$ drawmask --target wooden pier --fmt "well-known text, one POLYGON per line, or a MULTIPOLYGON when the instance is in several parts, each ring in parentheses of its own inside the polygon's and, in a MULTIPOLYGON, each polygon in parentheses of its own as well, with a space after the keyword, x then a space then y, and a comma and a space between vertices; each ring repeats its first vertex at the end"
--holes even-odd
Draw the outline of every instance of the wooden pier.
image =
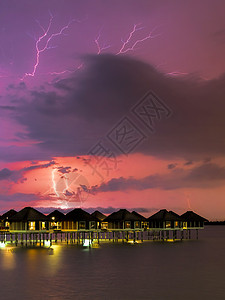
POLYGON ((183 230, 170 230, 166 229, 162 230, 161 229, 155 230, 120 230, 122 229, 114 230, 92 230, 60 231, 13 231, 14 232, 6 231, 0 231, 0 241, 1 245, 5 245, 10 244, 11 246, 34 247, 50 247, 54 244, 71 244, 84 245, 84 241, 89 241, 90 245, 94 243, 98 244, 103 243, 141 243, 147 241, 159 241, 164 242, 179 241, 193 239, 198 239, 198 227, 193 229, 183 230))
POLYGON ((97 211, 91 214, 79 208, 74 209, 65 215, 57 210, 54 211, 47 216, 33 208, 29 207, 25 207, 19 212, 12 210, 4 214, 1 218, 0 241, 0 247, 10 244, 17 246, 19 245, 27 247, 51 247, 52 244, 58 243, 84 245, 99 244, 104 242, 139 243, 146 241, 180 241, 193 238, 198 239, 198 230, 204 228, 204 223, 205 219, 193 212, 187 212, 181 216, 171 211, 164 209, 147 218, 135 212, 130 212, 124 209, 114 212, 107 217, 97 211))

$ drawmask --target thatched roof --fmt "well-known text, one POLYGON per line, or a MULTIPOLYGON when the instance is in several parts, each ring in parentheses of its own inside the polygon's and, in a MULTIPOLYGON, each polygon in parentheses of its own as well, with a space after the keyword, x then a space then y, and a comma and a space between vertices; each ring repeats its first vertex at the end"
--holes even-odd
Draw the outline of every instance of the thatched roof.
POLYGON ((33 221, 47 221, 49 220, 48 217, 43 214, 35 209, 31 207, 26 207, 24 208, 18 212, 13 216, 9 219, 9 221, 14 222, 33 221))
POLYGON ((202 221, 200 222, 208 221, 208 220, 195 213, 192 211, 187 211, 187 212, 181 215, 181 217, 183 220, 184 221, 202 221))
POLYGON ((89 213, 85 211, 80 208, 75 208, 75 209, 71 211, 66 214, 65 219, 67 221, 97 221, 97 219, 89 214, 89 213))
POLYGON ((146 221, 147 219, 143 216, 135 211, 132 211, 132 215, 133 214, 140 218, 140 221, 146 221))
POLYGON ((140 217, 132 213, 131 213, 125 209, 120 209, 119 211, 115 212, 114 212, 106 218, 105 219, 104 221, 107 222, 112 222, 129 221, 140 221, 140 217))
POLYGON ((106 217, 106 216, 97 210, 96 211, 91 214, 91 215, 100 221, 103 221, 106 217))
POLYGON ((55 210, 48 215, 48 216, 51 221, 53 221, 60 222, 64 220, 65 216, 63 213, 57 210, 55 210))
POLYGON ((172 211, 168 211, 165 209, 163 209, 159 211, 158 212, 151 216, 146 220, 151 221, 177 221, 181 220, 181 217, 177 214, 172 211))
POLYGON ((0 219, 3 220, 9 219, 10 217, 14 216, 17 212, 13 209, 12 209, 8 211, 2 215, 0 219))

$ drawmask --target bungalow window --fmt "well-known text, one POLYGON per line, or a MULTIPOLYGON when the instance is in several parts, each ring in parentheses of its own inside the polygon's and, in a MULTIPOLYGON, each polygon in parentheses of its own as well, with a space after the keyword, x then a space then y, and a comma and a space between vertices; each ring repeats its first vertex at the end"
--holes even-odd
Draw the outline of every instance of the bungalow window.
POLYGON ((130 221, 126 221, 125 224, 125 229, 131 228, 131 222, 130 221))
POLYGON ((10 224, 7 220, 5 223, 5 227, 9 227, 10 225, 10 224))
POLYGON ((46 230, 46 223, 45 222, 41 222, 41 228, 42 230, 46 230))
POLYGON ((89 228, 92 229, 96 228, 95 227, 95 221, 91 221, 89 224, 89 228))
POLYGON ((146 222, 141 222, 141 224, 142 228, 147 229, 148 227, 148 223, 146 222))
POLYGON ((101 229, 108 229, 108 222, 102 222, 101 225, 101 229))
POLYGON ((79 229, 85 229, 86 225, 86 222, 84 221, 80 221, 79 224, 79 229))
POLYGON ((183 222, 183 229, 187 229, 187 222, 183 222))
POLYGON ((171 222, 170 221, 166 221, 166 228, 171 228, 171 222))
POLYGON ((57 229, 57 223, 55 222, 51 222, 51 228, 55 229, 56 227, 57 229))
POLYGON ((29 231, 30 230, 35 230, 35 222, 34 221, 30 221, 28 224, 29 231))
POLYGON ((179 222, 177 221, 175 221, 174 224, 175 227, 179 227, 179 222))
POLYGON ((135 225, 135 228, 140 228, 140 222, 138 221, 136 221, 134 225, 135 225))
POLYGON ((56 224, 57 228, 57 229, 61 229, 61 222, 57 222, 57 226, 56 224))

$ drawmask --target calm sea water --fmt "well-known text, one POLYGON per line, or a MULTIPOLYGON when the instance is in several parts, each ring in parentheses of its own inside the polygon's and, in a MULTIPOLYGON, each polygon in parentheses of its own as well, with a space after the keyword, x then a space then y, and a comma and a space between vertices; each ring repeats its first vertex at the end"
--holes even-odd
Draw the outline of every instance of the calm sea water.
POLYGON ((190 299, 194 300, 209 299, 225 299, 225 226, 207 226, 199 235, 199 240, 195 240, 179 242, 145 242, 141 244, 132 245, 111 243, 103 244, 97 249, 84 249, 75 245, 69 246, 55 245, 53 251, 42 249, 0 249, 0 299, 105 299, 190 299))

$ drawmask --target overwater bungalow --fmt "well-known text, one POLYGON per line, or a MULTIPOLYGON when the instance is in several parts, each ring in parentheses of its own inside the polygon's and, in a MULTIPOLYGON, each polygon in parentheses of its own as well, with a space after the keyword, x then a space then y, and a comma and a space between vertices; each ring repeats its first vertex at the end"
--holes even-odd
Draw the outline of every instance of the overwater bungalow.
POLYGON ((48 230, 49 220, 49 218, 40 212, 35 209, 31 207, 25 207, 13 216, 9 218, 10 227, 10 231, 44 231, 48 230))
POLYGON ((89 213, 85 211, 80 208, 75 208, 75 209, 69 212, 65 215, 65 218, 62 223, 62 230, 84 230, 97 229, 97 224, 98 220, 94 217, 89 214, 89 213))
POLYGON ((57 210, 55 210, 48 215, 49 219, 49 229, 52 229, 56 231, 57 230, 61 230, 62 228, 62 223, 65 218, 65 215, 61 212, 57 210))
POLYGON ((90 215, 92 216, 98 220, 97 224, 97 228, 99 229, 103 229, 104 230, 108 228, 108 223, 106 222, 104 222, 104 220, 106 217, 106 216, 97 210, 95 211, 90 215))
POLYGON ((146 218, 140 214, 135 211, 132 211, 132 215, 133 214, 140 218, 141 226, 142 229, 148 229, 149 227, 149 222, 147 220, 147 218, 146 218))
POLYGON ((114 212, 104 219, 105 220, 103 221, 108 223, 108 229, 128 229, 126 230, 133 229, 141 229, 142 216, 140 216, 137 214, 132 213, 125 209, 120 209, 119 211, 115 212, 114 212))
POLYGON ((17 213, 14 209, 10 209, 10 210, 3 214, 0 218, 0 229, 3 230, 8 230, 10 226, 9 219, 9 218, 13 216, 17 213))
POLYGON ((183 221, 183 229, 203 229, 204 227, 204 222, 207 222, 208 220, 195 213, 192 211, 187 211, 187 212, 181 215, 181 217, 183 221))
POLYGON ((147 219, 149 222, 149 228, 162 229, 169 229, 167 230, 173 229, 177 229, 182 228, 182 219, 179 215, 172 211, 167 211, 166 209, 162 209, 147 219))

